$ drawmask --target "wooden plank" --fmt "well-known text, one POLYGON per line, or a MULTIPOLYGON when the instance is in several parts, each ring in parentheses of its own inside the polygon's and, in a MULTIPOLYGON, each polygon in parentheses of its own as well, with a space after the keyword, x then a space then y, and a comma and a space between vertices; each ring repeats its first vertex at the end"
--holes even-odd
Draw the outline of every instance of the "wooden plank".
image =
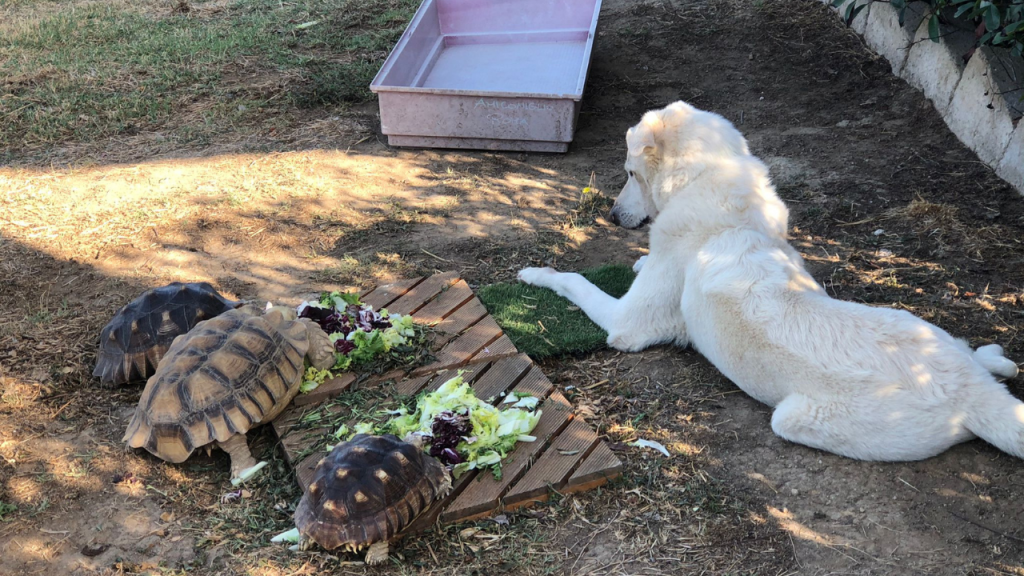
POLYGON ((448 317, 460 307, 475 297, 465 280, 460 280, 441 293, 433 300, 429 302, 414 314, 416 321, 429 324, 439 322, 448 317))
POLYGON ((516 392, 529 394, 543 399, 548 397, 553 392, 554 388, 550 381, 539 367, 533 365, 528 373, 522 379, 512 391, 516 392))
POLYGON ((490 358, 498 358, 513 355, 518 353, 518 351, 510 339, 504 334, 487 346, 474 356, 470 361, 474 362, 490 358))
POLYGON ((491 474, 484 475, 470 485, 445 511, 441 521, 450 522, 489 515, 500 507, 500 498, 521 477, 525 474, 530 465, 543 450, 548 443, 568 425, 572 416, 572 406, 559 391, 554 391, 540 407, 542 415, 532 434, 538 438, 534 443, 518 443, 516 448, 502 463, 502 480, 495 480, 491 474))
POLYGON ((479 300, 475 297, 460 307, 436 326, 437 335, 435 339, 435 345, 438 350, 448 342, 456 338, 463 332, 487 316, 487 310, 479 300))
POLYGON ((279 438, 283 438, 291 429, 300 416, 303 410, 292 405, 284 410, 272 423, 272 425, 279 438))
MULTIPOLYGON (((435 377, 422 389, 428 392, 436 391, 439 388, 447 381, 457 376, 459 370, 451 369, 447 369, 436 372, 435 377)), ((465 383, 471 384, 475 392, 476 380, 492 365, 489 363, 480 363, 465 368, 462 376, 465 383)))
POLYGON ((604 442, 600 442, 594 450, 572 475, 561 491, 566 492, 578 492, 593 489, 621 475, 623 466, 621 461, 604 442))
POLYGON ((315 389, 305 394, 298 394, 292 403, 296 406, 303 406, 320 403, 349 389, 356 379, 356 374, 350 373, 344 373, 337 377, 327 380, 315 389))
MULTIPOLYGON (((312 426, 308 428, 296 428, 302 418, 308 414, 319 410, 319 405, 293 406, 287 409, 274 421, 274 427, 281 442, 287 460, 296 468, 295 457, 320 438, 327 434, 334 433, 332 429, 322 426, 312 426)), ((328 409, 331 415, 336 414, 342 410, 342 406, 336 406, 328 409)))
POLYGON ((310 439, 305 437, 304 431, 300 430, 295 430, 288 434, 281 437, 281 442, 287 461, 294 466, 297 462, 294 462, 296 455, 300 453, 304 448, 310 444, 310 439))
POLYGON ((417 278, 413 279, 399 281, 391 284, 380 286, 361 299, 366 304, 370 304, 375 309, 386 307, 424 280, 424 278, 417 278))
POLYGON ((480 398, 493 404, 501 401, 500 394, 514 385, 525 375, 532 365, 530 358, 524 354, 513 358, 504 359, 494 363, 488 371, 474 386, 474 393, 480 398))
POLYGON ((413 314, 431 300, 447 289, 458 280, 458 275, 453 272, 432 275, 417 285, 392 303, 387 306, 388 311, 404 315, 413 314))
POLYGON ((437 360, 433 364, 416 370, 414 374, 442 368, 456 367, 466 363, 476 354, 489 344, 499 338, 502 334, 501 329, 491 317, 487 316, 478 322, 463 334, 446 345, 436 356, 437 360))
POLYGON ((293 464, 299 484, 304 492, 311 482, 312 482, 316 465, 327 453, 323 451, 319 451, 305 457, 301 462, 293 464))
POLYGON ((522 479, 514 485, 507 495, 501 499, 505 509, 514 509, 534 502, 547 500, 549 486, 558 489, 564 484, 578 463, 586 458, 598 442, 597 433, 582 420, 574 420, 552 442, 550 447, 536 462, 522 479))
POLYGON ((395 389, 397 394, 403 396, 408 396, 416 394, 433 378, 437 375, 432 373, 422 376, 405 378, 395 383, 395 389))

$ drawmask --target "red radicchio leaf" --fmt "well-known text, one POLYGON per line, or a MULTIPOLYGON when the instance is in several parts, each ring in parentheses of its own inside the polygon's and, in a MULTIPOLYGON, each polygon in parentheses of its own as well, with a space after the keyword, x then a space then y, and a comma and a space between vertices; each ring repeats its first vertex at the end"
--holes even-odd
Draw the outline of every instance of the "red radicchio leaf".
POLYGON ((335 350, 339 353, 347 355, 351 352, 356 349, 356 345, 351 341, 344 339, 339 339, 335 341, 335 350))
POLYGON ((342 333, 346 335, 351 332, 352 328, 348 317, 331 309, 308 306, 302 310, 299 316, 303 318, 308 318, 314 321, 328 334, 338 333, 342 333))
POLYGON ((431 442, 430 455, 436 458, 445 464, 456 464, 461 463, 462 459, 456 451, 455 448, 472 429, 472 425, 469 419, 468 415, 456 414, 450 411, 445 411, 436 416, 431 427, 432 438, 431 442))

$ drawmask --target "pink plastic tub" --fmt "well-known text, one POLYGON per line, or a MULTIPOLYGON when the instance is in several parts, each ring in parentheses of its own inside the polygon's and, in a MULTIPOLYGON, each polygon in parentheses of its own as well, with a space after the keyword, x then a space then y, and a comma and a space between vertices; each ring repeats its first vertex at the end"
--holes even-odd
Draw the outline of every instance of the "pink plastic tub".
POLYGON ((392 146, 566 152, 573 136, 589 64, 601 0, 424 0, 409 26, 370 86, 379 99, 382 128, 392 146))

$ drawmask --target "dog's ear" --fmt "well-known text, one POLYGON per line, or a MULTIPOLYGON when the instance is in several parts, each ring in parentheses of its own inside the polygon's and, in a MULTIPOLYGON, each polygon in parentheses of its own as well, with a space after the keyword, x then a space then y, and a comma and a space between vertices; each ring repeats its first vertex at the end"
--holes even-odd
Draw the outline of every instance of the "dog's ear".
POLYGON ((627 133, 627 147, 631 155, 636 156, 640 156, 644 154, 653 152, 657 147, 656 133, 660 128, 661 120, 653 120, 646 117, 637 125, 629 129, 627 133))

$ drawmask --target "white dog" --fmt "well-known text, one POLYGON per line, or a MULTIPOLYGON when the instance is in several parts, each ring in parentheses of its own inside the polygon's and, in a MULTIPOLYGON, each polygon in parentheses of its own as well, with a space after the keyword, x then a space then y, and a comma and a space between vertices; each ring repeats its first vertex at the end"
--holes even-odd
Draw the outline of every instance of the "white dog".
POLYGON ((788 211, 772 187, 765 164, 751 154, 743 137, 726 119, 679 102, 648 114, 626 134, 628 152, 625 167, 629 177, 612 210, 612 220, 632 229, 651 219, 649 256, 636 263, 639 273, 628 293, 617 301, 577 274, 529 267, 518 274, 523 282, 552 289, 577 305, 609 335, 607 344, 622 351, 637 351, 657 343, 691 344, 746 393, 775 408, 771 421, 773 431, 785 439, 853 458, 889 461, 924 459, 977 435, 1014 456, 1024 457, 1024 405, 992 376, 1014 377, 1018 369, 995 344, 972 351, 965 342, 905 311, 873 307, 831 299, 805 269, 801 256, 787 243, 788 211))

